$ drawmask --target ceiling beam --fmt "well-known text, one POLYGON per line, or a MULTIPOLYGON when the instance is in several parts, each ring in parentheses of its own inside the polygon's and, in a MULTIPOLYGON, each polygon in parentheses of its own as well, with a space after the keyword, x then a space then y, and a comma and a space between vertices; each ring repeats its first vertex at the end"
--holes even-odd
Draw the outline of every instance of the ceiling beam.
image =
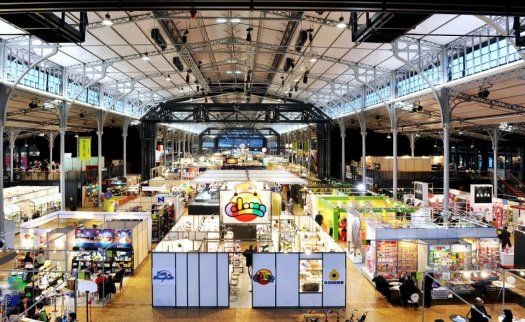
POLYGON ((380 0, 343 1, 327 0, 308 1, 298 0, 277 1, 273 0, 229 0, 215 1, 195 0, 189 1, 171 0, 152 0, 148 1, 124 0, 108 0, 102 1, 82 0, 78 1, 64 0, 60 1, 38 0, 29 1, 5 0, 0 8, 1 13, 51 12, 72 11, 130 11, 153 10, 188 10, 192 9, 205 10, 281 10, 304 11, 358 11, 391 12, 442 14, 472 14, 495 15, 525 15, 525 3, 520 0, 501 0, 497 2, 484 0, 474 2, 470 0, 455 0, 426 2, 422 1, 391 0, 387 2, 380 0))

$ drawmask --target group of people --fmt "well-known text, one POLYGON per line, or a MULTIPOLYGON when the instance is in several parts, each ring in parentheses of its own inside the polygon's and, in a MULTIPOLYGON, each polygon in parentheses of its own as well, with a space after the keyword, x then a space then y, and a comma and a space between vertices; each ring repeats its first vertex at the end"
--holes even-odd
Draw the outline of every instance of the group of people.
POLYGON ((43 171, 41 172, 50 171, 54 171, 59 169, 59 163, 55 163, 54 161, 49 162, 47 159, 42 160, 44 161, 36 160, 34 162, 30 163, 29 168, 28 170, 35 171, 43 171))
POLYGON ((116 287, 116 283, 119 283, 119 290, 122 291, 124 275, 125 275, 125 269, 121 264, 117 271, 113 276, 108 274, 99 273, 96 278, 95 281, 98 291, 100 300, 104 298, 110 294, 115 294, 117 290, 116 287))
POLYGON ((37 269, 41 267, 45 264, 46 259, 47 259, 45 254, 42 250, 37 252, 27 252, 22 260, 22 263, 24 267, 28 267, 37 269))
MULTIPOLYGON (((419 290, 416 285, 415 280, 412 279, 411 274, 405 271, 401 276, 398 281, 400 283, 399 288, 399 301, 401 305, 408 303, 410 299, 413 294, 419 294, 419 290)), ((395 299, 392 295, 391 288, 391 284, 381 275, 376 275, 372 280, 375 284, 376 290, 382 294, 388 301, 392 301, 395 299)))
MULTIPOLYGON (((44 308, 44 304, 41 300, 35 304, 29 297, 23 296, 19 301, 15 307, 10 311, 9 316, 9 321, 17 321, 17 317, 20 315, 30 318, 34 320, 47 322, 52 320, 44 308)), ((70 312, 67 316, 59 317, 55 318, 55 322, 77 322, 76 313, 70 312)))

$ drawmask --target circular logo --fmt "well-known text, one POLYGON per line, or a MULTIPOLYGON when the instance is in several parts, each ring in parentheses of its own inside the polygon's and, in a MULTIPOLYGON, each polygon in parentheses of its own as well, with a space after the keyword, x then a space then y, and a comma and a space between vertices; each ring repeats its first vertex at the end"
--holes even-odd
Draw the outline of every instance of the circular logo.
POLYGON ((252 280, 262 285, 266 285, 275 281, 275 278, 270 270, 266 269, 260 269, 255 273, 252 280))
POLYGON ((333 269, 329 274, 329 276, 330 280, 335 281, 339 280, 340 276, 338 271, 335 269, 333 269))

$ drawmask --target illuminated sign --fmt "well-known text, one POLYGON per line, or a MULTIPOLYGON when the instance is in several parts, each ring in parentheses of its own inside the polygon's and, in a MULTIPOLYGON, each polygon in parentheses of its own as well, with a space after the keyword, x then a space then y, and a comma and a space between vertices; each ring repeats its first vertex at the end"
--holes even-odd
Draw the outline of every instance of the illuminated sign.
POLYGON ((233 186, 230 186, 228 190, 221 191, 220 196, 220 202, 222 221, 227 224, 259 224, 269 222, 271 209, 271 192, 269 191, 262 190, 262 187, 257 187, 256 184, 248 183, 240 183, 233 186))
POLYGON ((255 273, 253 277, 253 281, 258 283, 261 285, 266 285, 275 281, 275 278, 272 273, 271 270, 267 269, 260 269, 255 273))
POLYGON ((242 222, 250 222, 259 217, 264 217, 266 213, 266 207, 258 197, 256 193, 253 194, 249 193, 243 193, 239 194, 235 194, 233 199, 226 205, 225 210, 226 216, 233 217, 242 222))

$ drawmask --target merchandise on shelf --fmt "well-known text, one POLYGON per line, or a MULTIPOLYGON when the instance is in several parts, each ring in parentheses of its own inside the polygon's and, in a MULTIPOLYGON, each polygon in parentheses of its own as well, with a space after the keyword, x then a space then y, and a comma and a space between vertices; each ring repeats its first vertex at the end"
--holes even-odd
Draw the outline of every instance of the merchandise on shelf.
POLYGON ((322 281, 323 277, 322 266, 322 260, 318 259, 300 259, 300 293, 311 292, 322 292, 322 281))

